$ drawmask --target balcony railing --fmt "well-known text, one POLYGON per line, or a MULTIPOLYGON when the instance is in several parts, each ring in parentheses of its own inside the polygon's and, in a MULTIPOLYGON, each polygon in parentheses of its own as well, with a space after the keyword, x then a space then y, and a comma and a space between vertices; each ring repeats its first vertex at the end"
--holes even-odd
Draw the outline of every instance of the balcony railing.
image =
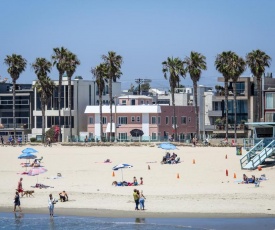
POLYGON ((214 111, 209 110, 208 112, 208 116, 211 117, 221 117, 222 115, 222 110, 218 110, 214 111))

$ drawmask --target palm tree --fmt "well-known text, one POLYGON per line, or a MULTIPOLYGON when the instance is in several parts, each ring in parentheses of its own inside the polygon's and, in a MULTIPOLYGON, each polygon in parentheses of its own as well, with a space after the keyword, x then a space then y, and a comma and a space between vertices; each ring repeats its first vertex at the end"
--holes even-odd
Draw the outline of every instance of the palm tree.
POLYGON ((250 69, 252 73, 256 78, 257 84, 257 100, 256 105, 257 103, 256 121, 260 122, 261 114, 261 78, 263 75, 265 71, 265 67, 269 67, 270 66, 271 58, 264 52, 260 50, 253 50, 253 51, 247 54, 246 57, 246 62, 250 69))
POLYGON ((48 79, 47 74, 50 73, 52 65, 51 62, 44 58, 36 58, 35 62, 31 65, 34 70, 38 80, 36 82, 34 86, 35 89, 36 87, 37 92, 40 97, 40 99, 42 107, 42 141, 44 144, 45 138, 45 107, 47 103, 51 97, 53 93, 53 88, 50 79, 48 79))
POLYGON ((200 79, 202 70, 206 70, 207 69, 206 62, 206 57, 199 53, 191 51, 190 57, 186 57, 184 60, 185 65, 186 63, 186 68, 187 72, 189 72, 192 82, 193 80, 194 96, 195 106, 196 124, 196 133, 197 139, 199 136, 199 118, 197 100, 197 83, 200 79))
POLYGON ((14 136, 14 142, 16 139, 16 127, 15 108, 15 94, 16 82, 18 79, 21 73, 26 70, 25 69, 27 64, 26 58, 25 60, 21 55, 13 54, 10 57, 8 54, 4 60, 4 62, 8 67, 7 71, 12 79, 13 85, 13 118, 14 136))
POLYGON ((72 99, 71 94, 71 79, 76 70, 77 66, 80 65, 80 61, 79 60, 75 54, 69 51, 68 50, 66 57, 66 61, 65 66, 66 72, 68 79, 68 100, 69 114, 69 118, 70 136, 70 142, 72 142, 72 122, 71 107, 71 103, 72 99))
POLYGON ((215 62, 216 69, 222 74, 224 78, 225 92, 225 111, 226 111, 225 115, 225 119, 226 125, 225 123, 226 134, 225 138, 228 139, 228 82, 234 74, 234 73, 232 69, 234 57, 236 55, 234 52, 230 51, 225 51, 220 54, 217 55, 215 62))
POLYGON ((237 105, 236 94, 237 96, 236 87, 236 83, 241 74, 245 71, 246 65, 246 63, 244 59, 240 57, 236 54, 233 57, 232 70, 233 74, 231 78, 232 78, 233 83, 233 87, 234 105, 234 134, 235 144, 236 142, 237 136, 236 132, 237 118, 237 105))
POLYGON ((33 87, 37 90, 36 91, 40 98, 42 110, 42 142, 46 141, 45 140, 45 112, 46 104, 48 103, 52 96, 54 91, 55 85, 53 81, 47 76, 45 75, 41 75, 43 76, 39 76, 38 79, 33 87))
POLYGON ((108 54, 109 55, 102 55, 102 58, 104 61, 108 70, 108 79, 109 93, 110 111, 110 124, 111 122, 110 129, 110 141, 112 141, 112 126, 113 120, 112 107, 113 103, 112 90, 112 81, 116 82, 116 79, 120 77, 122 74, 122 72, 120 71, 123 60, 122 56, 115 54, 117 53, 113 51, 109 51, 108 54))
POLYGON ((54 53, 52 56, 53 64, 54 67, 56 64, 56 67, 59 73, 59 77, 58 94, 58 99, 59 117, 59 127, 60 131, 58 140, 60 143, 61 139, 61 101, 61 92, 62 82, 62 78, 66 70, 65 67, 66 56, 68 51, 66 48, 63 47, 59 48, 55 48, 53 49, 54 53))
POLYGON ((100 118, 100 139, 102 142, 103 138, 103 132, 102 115, 102 96, 105 86, 105 82, 108 78, 108 75, 107 68, 106 64, 101 64, 97 66, 96 67, 91 69, 91 73, 93 74, 98 88, 99 94, 100 118))
POLYGON ((169 72, 170 75, 169 80, 170 87, 171 91, 172 98, 173 114, 173 123, 172 125, 175 131, 175 140, 177 140, 177 126, 175 104, 175 100, 174 96, 175 92, 175 89, 180 81, 180 76, 185 77, 186 71, 184 67, 183 63, 179 58, 175 58, 171 57, 171 58, 168 57, 166 61, 162 62, 163 68, 162 67, 162 71, 164 74, 164 78, 167 79, 167 73, 169 72))

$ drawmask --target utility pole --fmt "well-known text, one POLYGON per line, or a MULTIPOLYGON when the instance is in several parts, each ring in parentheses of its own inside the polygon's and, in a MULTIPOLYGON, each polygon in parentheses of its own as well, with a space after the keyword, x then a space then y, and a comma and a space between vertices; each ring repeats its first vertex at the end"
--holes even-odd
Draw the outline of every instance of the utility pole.
POLYGON ((137 78, 139 79, 135 79, 135 81, 139 86, 139 95, 141 95, 141 85, 146 83, 150 83, 151 81, 151 79, 145 79, 137 78))

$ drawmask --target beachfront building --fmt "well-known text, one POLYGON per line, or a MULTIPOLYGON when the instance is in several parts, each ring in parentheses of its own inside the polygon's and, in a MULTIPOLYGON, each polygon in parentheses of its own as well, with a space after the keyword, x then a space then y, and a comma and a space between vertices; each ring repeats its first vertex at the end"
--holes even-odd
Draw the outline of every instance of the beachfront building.
MULTIPOLYGON (((15 95, 15 119, 16 137, 20 137, 24 140, 27 140, 27 135, 31 133, 31 130, 33 126, 33 121, 32 112, 34 104, 33 101, 33 90, 31 84, 16 84, 15 95)), ((13 110, 13 84, 4 82, 0 82, 0 133, 4 138, 5 141, 7 141, 9 136, 14 136, 13 110)))
MULTIPOLYGON (((110 127, 112 123, 112 136, 114 136, 117 141, 152 141, 167 140, 172 137, 175 131, 173 125, 173 107, 168 105, 163 105, 153 104, 153 101, 152 97, 140 95, 128 95, 126 96, 122 96, 115 98, 112 110, 113 112, 113 123, 111 121, 110 114, 110 110, 109 106, 102 106, 102 114, 103 132, 105 137, 109 139, 110 133, 110 127), (130 133, 135 129, 142 130, 143 134, 141 137, 136 137, 130 133)), ((177 132, 181 141, 188 140, 191 138, 196 131, 195 127, 194 110, 193 106, 176 106, 176 114, 177 132)), ((87 134, 90 139, 95 141, 100 139, 100 119, 99 106, 87 106, 85 112, 88 121, 87 134)))
MULTIPOLYGON (((86 116, 84 112, 87 105, 99 105, 98 89, 95 81, 87 80, 83 80, 82 77, 77 77, 71 80, 72 89, 71 92, 72 104, 71 108, 72 120, 72 130, 73 140, 77 142, 80 138, 84 140, 87 128, 87 121, 86 116)), ((61 125, 62 141, 68 141, 69 133, 70 129, 69 124, 68 94, 68 80, 65 75, 62 80, 61 101, 61 125)), ((46 131, 53 126, 59 125, 58 92, 58 87, 59 81, 55 79, 55 83, 57 87, 54 91, 54 93, 50 101, 46 107, 45 115, 46 127, 46 131)), ((32 130, 32 136, 39 140, 42 136, 42 118, 41 103, 38 95, 35 88, 34 91, 34 107, 33 111, 34 121, 34 126, 32 130)), ((121 89, 121 82, 113 82, 112 87, 113 95, 120 95, 121 89)), ((108 105, 109 103, 109 93, 108 84, 106 84, 103 94, 103 104, 108 105)), ((33 85, 36 84, 34 80, 33 85)))

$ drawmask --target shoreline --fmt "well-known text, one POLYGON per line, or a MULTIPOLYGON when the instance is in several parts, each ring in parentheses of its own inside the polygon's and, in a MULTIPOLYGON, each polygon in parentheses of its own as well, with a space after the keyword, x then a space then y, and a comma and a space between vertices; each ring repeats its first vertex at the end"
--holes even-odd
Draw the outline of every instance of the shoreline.
MULTIPOLYGON (((131 211, 113 210, 101 209, 79 208, 55 208, 55 215, 69 216, 84 217, 112 218, 275 218, 275 214, 255 213, 250 214, 246 213, 200 213, 178 212, 160 212, 140 211, 131 211)), ((48 208, 22 208, 22 214, 49 214, 48 208)), ((0 213, 13 213, 11 210, 14 208, 12 207, 0 207, 0 213)), ((21 213, 17 211, 16 213, 21 213)))

